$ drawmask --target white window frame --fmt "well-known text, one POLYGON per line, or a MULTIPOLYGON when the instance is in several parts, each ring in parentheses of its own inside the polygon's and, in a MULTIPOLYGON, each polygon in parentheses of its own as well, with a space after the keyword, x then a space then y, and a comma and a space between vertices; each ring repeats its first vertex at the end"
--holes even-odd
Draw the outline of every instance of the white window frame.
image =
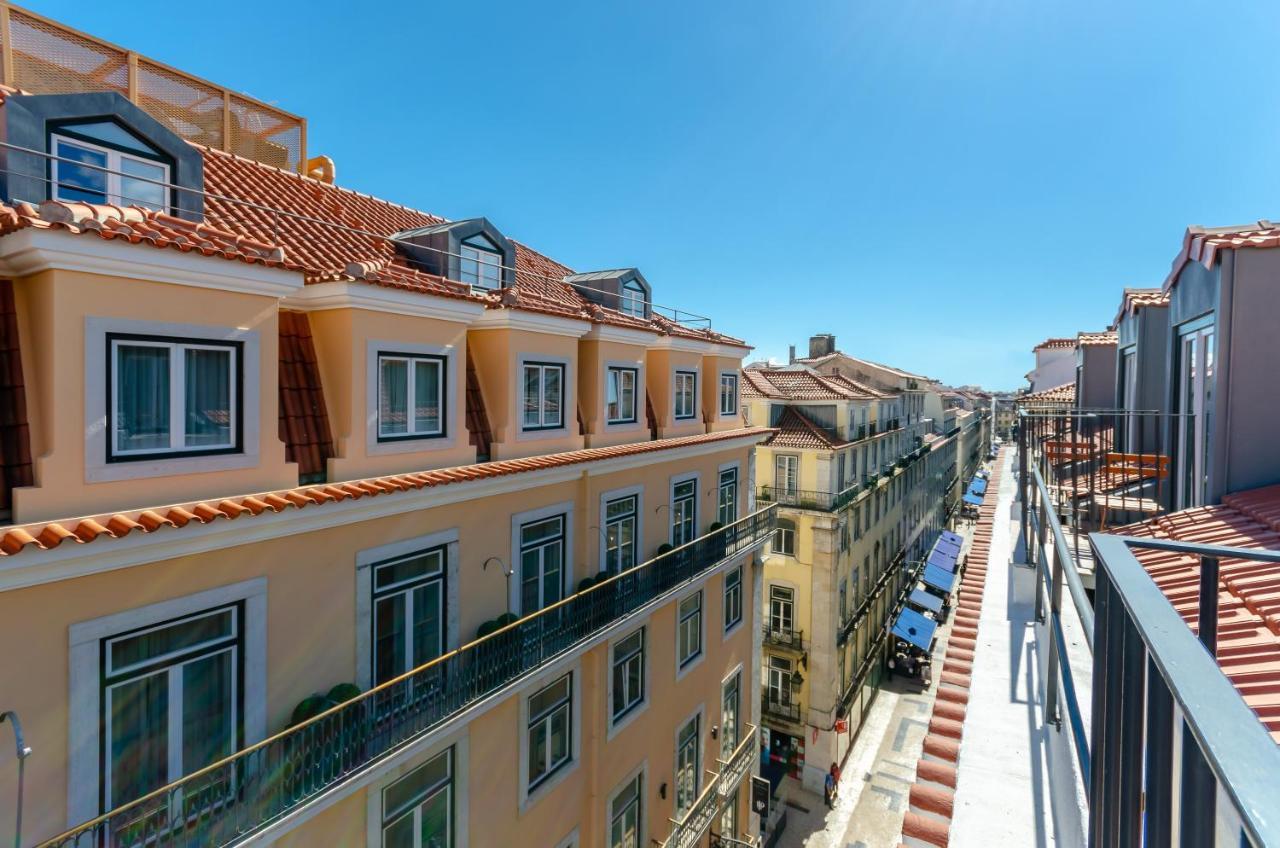
POLYGON ((563 363, 531 360, 521 363, 520 372, 520 384, 523 397, 519 412, 522 430, 526 432, 541 432, 565 429, 566 412, 565 403, 568 392, 566 387, 567 369, 563 363), (536 369, 539 375, 537 400, 538 422, 531 424, 526 416, 527 388, 527 373, 532 369, 536 369), (554 421, 550 419, 547 409, 547 374, 554 371, 560 374, 559 419, 554 421))
MULTIPOLYGON (((238 448, 160 450, 126 454, 127 461, 108 461, 113 431, 115 389, 109 399, 101 381, 89 379, 84 380, 85 482, 90 483, 169 476, 257 467, 259 463, 260 425, 260 338, 258 332, 238 328, 113 318, 89 317, 85 320, 84 374, 105 374, 114 370, 114 348, 107 345, 111 336, 152 336, 183 344, 219 346, 238 341, 239 392, 233 391, 233 418, 240 426, 238 448)), ((175 400, 171 387, 170 408, 175 400)))
POLYGON ((717 477, 716 508, 717 521, 721 522, 724 526, 728 526, 737 521, 740 516, 741 495, 741 487, 740 482, 741 472, 740 463, 732 462, 721 465, 718 469, 717 477), (731 471, 733 475, 733 515, 726 521, 722 514, 723 500, 723 491, 725 487, 725 474, 731 471))
POLYGON ((441 438, 447 435, 449 408, 447 404, 448 392, 447 388, 448 372, 447 356, 436 354, 378 351, 377 358, 378 404, 375 410, 377 421, 376 439, 380 442, 395 442, 411 439, 441 438), (384 433, 381 404, 383 382, 383 371, 382 366, 385 361, 402 361, 406 363, 406 431, 402 433, 384 433), (437 371, 437 402, 439 423, 435 429, 416 430, 416 369, 424 364, 434 365, 437 371))
POLYGON ((719 413, 722 418, 738 415, 739 405, 739 375, 732 371, 725 371, 720 373, 719 398, 719 413), (729 387, 729 394, 726 394, 726 381, 730 381, 729 387), (731 401, 726 407, 726 399, 731 401))
POLYGON ((608 848, 614 848, 612 841, 613 809, 614 801, 638 779, 639 781, 637 820, 637 848, 645 848, 649 845, 648 834, 648 812, 646 808, 646 794, 649 790, 648 762, 646 758, 611 789, 606 796, 604 817, 604 838, 602 844, 608 848))
MULTIPOLYGON (((50 197, 65 202, 87 202, 80 199, 63 198, 58 194, 62 179, 59 172, 64 165, 72 165, 58 158, 57 145, 62 143, 103 154, 108 159, 105 165, 107 182, 105 203, 123 206, 140 205, 137 198, 126 198, 122 196, 121 184, 123 167, 122 160, 128 160, 163 169, 163 176, 160 182, 164 183, 162 189, 166 198, 170 197, 171 169, 168 163, 153 158, 128 153, 68 136, 52 133, 50 137, 51 166, 50 197)), ((169 212, 170 206, 167 201, 157 212, 169 212)), ((129 175, 136 179, 150 179, 129 175)), ((68 125, 68 129, 74 130, 74 125, 68 125)))
POLYGON ((645 623, 610 641, 608 657, 608 679, 606 685, 606 693, 608 724, 607 741, 612 740, 616 734, 636 720, 637 716, 645 712, 650 702, 650 693, 652 688, 650 674, 652 648, 650 636, 648 618, 645 623), (641 650, 639 656, 641 676, 641 697, 630 704, 621 714, 617 714, 613 685, 613 673, 617 658, 617 651, 621 643, 637 634, 641 634, 641 650))
POLYGON ((639 404, 640 370, 637 365, 616 365, 611 363, 606 366, 604 400, 606 420, 607 425, 617 425, 634 424, 639 421, 639 404), (623 410, 622 396, 622 379, 628 376, 631 380, 631 414, 627 416, 612 417, 609 413, 609 394, 616 378, 618 382, 617 388, 619 413, 623 410))
POLYGON ((721 759, 726 761, 733 752, 745 739, 744 731, 748 726, 744 712, 746 706, 744 684, 750 682, 745 680, 744 669, 744 664, 740 663, 722 678, 720 686, 720 705, 721 709, 719 734, 721 759), (735 732, 736 740, 731 747, 723 742, 727 737, 725 731, 725 713, 724 708, 725 700, 724 696, 727 684, 736 678, 737 691, 737 705, 735 719, 735 732))
POLYGON ((704 660, 707 654, 706 643, 706 625, 707 601, 703 584, 694 591, 686 594, 678 599, 674 607, 676 632, 675 649, 676 680, 678 681, 704 660), (686 623, 694 618, 695 614, 683 615, 682 610, 685 602, 697 597, 696 626, 689 631, 697 635, 697 651, 682 657, 682 636, 687 631, 686 623))
POLYGON ((509 582, 508 596, 509 612, 520 617, 522 596, 521 591, 521 529, 524 525, 560 515, 564 517, 563 589, 565 597, 572 594, 578 579, 574 569, 574 519, 575 505, 571 500, 511 515, 511 541, 510 562, 513 575, 509 582))
POLYGON ((459 248, 459 263, 458 268, 459 282, 479 291, 495 291, 503 288, 503 267, 504 255, 486 234, 481 233, 462 239, 459 248), (485 275, 482 271, 482 267, 496 269, 497 286, 482 285, 485 275), (467 243, 471 239, 482 239, 490 244, 492 249, 467 243), (471 274, 475 280, 468 281, 468 271, 464 268, 467 262, 475 263, 475 270, 471 274))
POLYGON ((774 491, 780 494, 794 495, 798 492, 800 457, 793 454, 774 454, 774 491), (779 485, 780 477, 785 485, 779 485))
POLYGON ((530 680, 517 694, 518 714, 519 758, 517 768, 519 783, 519 807, 522 814, 548 795, 578 769, 581 761, 581 727, 582 715, 585 711, 582 705, 582 671, 580 658, 572 664, 556 664, 546 672, 530 680), (570 760, 545 777, 531 788, 528 781, 529 743, 529 717, 528 706, 530 698, 555 681, 571 673, 570 742, 570 760))
POLYGON ((242 601, 244 611, 243 632, 243 744, 251 745, 266 737, 266 698, 267 578, 257 578, 72 624, 69 629, 70 703, 68 713, 68 764, 67 827, 71 827, 100 815, 99 791, 105 778, 101 771, 101 643, 104 639, 242 601))
POLYGON ((673 419, 678 421, 697 420, 697 396, 698 370, 678 368, 674 371, 673 380, 673 419), (687 395, 688 401, 688 411, 682 411, 683 406, 682 399, 687 395), (686 382, 690 383, 687 387, 682 384, 686 382))
POLYGON ((619 311, 632 317, 645 318, 647 313, 648 303, 648 294, 643 285, 634 279, 630 279, 621 284, 619 299, 619 311))

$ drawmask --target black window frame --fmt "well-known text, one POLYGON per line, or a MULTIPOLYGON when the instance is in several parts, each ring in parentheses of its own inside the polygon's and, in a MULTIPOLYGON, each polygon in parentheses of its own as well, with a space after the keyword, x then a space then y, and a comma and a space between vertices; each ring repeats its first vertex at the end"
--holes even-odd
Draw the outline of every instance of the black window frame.
MULTIPOLYGON (((380 599, 414 590, 429 583, 438 582, 440 586, 441 607, 440 626, 441 655, 448 652, 448 569, 448 544, 442 544, 373 562, 369 566, 370 605, 369 610, 370 648, 370 677, 372 685, 379 685, 378 672, 377 635, 378 603, 380 599), (378 569, 409 559, 426 556, 439 553, 440 565, 438 574, 434 573, 404 581, 379 589, 378 584, 378 569)), ((411 657, 409 668, 398 673, 403 674, 417 667, 411 657)), ((411 627, 411 622, 406 618, 407 626, 411 627)))
POLYGON ((719 413, 721 417, 729 417, 739 414, 739 405, 738 375, 733 373, 722 373, 720 376, 719 413), (726 390, 726 380, 730 383, 730 391, 728 396, 732 401, 730 410, 725 408, 726 390))
POLYGON ((727 632, 743 622, 743 567, 740 565, 724 573, 724 583, 723 600, 724 612, 723 631, 727 632), (730 614, 731 608, 737 611, 731 619, 730 614), (731 584, 731 578, 736 576, 736 581, 731 584))
POLYGON ((674 372, 673 383, 673 419, 679 421, 697 419, 698 375, 698 370, 680 369, 674 372), (680 382, 682 377, 689 377, 692 381, 692 386, 690 392, 690 409, 688 413, 682 415, 679 410, 679 399, 681 395, 680 382))
MULTIPOLYGON (((76 117, 49 121, 45 124, 45 151, 51 156, 45 160, 46 197, 57 201, 57 185, 54 178, 55 162, 54 136, 62 136, 70 140, 107 149, 136 158, 149 160, 165 166, 168 172, 165 189, 166 204, 164 209, 157 211, 182 217, 182 204, 177 202, 177 193, 175 176, 178 163, 175 159, 158 148, 153 142, 119 121, 111 113, 95 116, 76 117), (75 126, 110 122, 151 150, 149 154, 75 131, 75 126)), ((113 202, 109 195, 105 201, 108 205, 113 202)), ((84 202, 59 200, 58 202, 84 202)))
POLYGON ((245 364, 244 359, 244 342, 240 340, 226 340, 192 337, 120 332, 106 332, 105 337, 105 415, 106 421, 105 462, 109 464, 137 462, 151 462, 200 457, 244 455, 245 364), (116 379, 113 343, 131 341, 147 342, 175 345, 195 345, 209 347, 225 347, 235 351, 235 365, 232 383, 235 411, 233 422, 235 436, 232 446, 208 449, 176 450, 156 450, 120 455, 115 448, 115 428, 116 412, 114 398, 116 379))
MULTIPOLYGON (((448 379, 448 356, 441 354, 427 354, 390 350, 380 350, 376 352, 375 379, 377 383, 375 394, 375 439, 377 443, 394 443, 408 441, 420 441, 449 438, 448 379), (381 427, 382 422, 381 407, 382 373, 382 362, 384 357, 406 359, 411 362, 415 360, 434 361, 439 363, 440 377, 440 433, 414 433, 383 435, 381 427)), ((406 413, 410 422, 413 416, 412 403, 406 413)), ((408 378, 410 385, 413 379, 411 375, 408 378)))
MULTIPOLYGON (((639 369, 635 367, 619 366, 606 366, 605 385, 605 419, 607 425, 618 425, 633 424, 638 422, 639 369), (609 394, 611 383, 615 374, 625 373, 630 373, 632 378, 631 399, 631 417, 613 418, 609 417, 609 394)), ((618 404, 621 411, 622 403, 621 385, 619 384, 618 404)))
POLYGON ((609 686, 610 700, 610 725, 614 726, 625 717, 647 703, 648 685, 646 669, 648 645, 647 627, 642 626, 636 630, 617 640, 613 643, 614 652, 611 658, 609 686), (617 679, 615 675, 619 665, 639 659, 639 695, 620 707, 617 698, 615 684, 617 679), (638 634, 640 638, 639 649, 620 657, 616 651, 622 644, 638 634))
MULTIPOLYGON (((560 430, 567 428, 565 406, 567 394, 566 382, 567 370, 565 363, 533 360, 527 360, 520 363, 520 389, 522 402, 518 411, 521 424, 521 432, 538 432, 560 430), (540 368, 540 399, 545 399, 545 374, 547 369, 557 369, 560 374, 559 409, 560 421, 553 425, 545 424, 531 425, 527 423, 525 416, 525 406, 527 402, 527 393, 526 372, 528 368, 540 368)), ((539 410, 539 419, 544 420, 545 406, 539 410)))

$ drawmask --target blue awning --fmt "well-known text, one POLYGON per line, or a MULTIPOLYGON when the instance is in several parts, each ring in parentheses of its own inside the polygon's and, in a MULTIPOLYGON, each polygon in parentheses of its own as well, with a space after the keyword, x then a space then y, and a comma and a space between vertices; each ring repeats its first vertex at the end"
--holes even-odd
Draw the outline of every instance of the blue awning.
POLYGON ((987 487, 987 482, 979 478, 975 478, 970 482, 969 491, 979 494, 985 494, 987 487))
POLYGON ((920 589, 916 589, 911 592, 908 602, 922 608, 936 613, 940 612, 942 605, 941 599, 934 595, 920 589))
POLYGON ((940 532, 940 540, 954 543, 958 546, 962 543, 963 537, 958 534, 948 530, 944 530, 940 532))
POLYGON ((963 498, 963 500, 966 504, 977 505, 981 505, 983 501, 983 498, 970 493, 966 493, 963 498))
POLYGON ((981 470, 976 473, 976 477, 982 478, 984 480, 989 478, 989 472, 985 470, 981 470))
POLYGON ((953 556, 958 556, 962 546, 958 543, 954 543, 944 539, 939 539, 935 546, 935 550, 939 550, 948 552, 953 556))
POLYGON ((935 550, 927 560, 926 565, 936 567, 948 572, 954 572, 956 565, 956 560, 954 556, 946 554, 945 551, 935 550))
POLYGON ((899 616, 892 629, 894 635, 925 651, 930 651, 932 640, 937 624, 914 610, 904 609, 899 616))
POLYGON ((949 593, 954 583, 955 577, 954 573, 947 571, 936 566, 926 564, 922 579, 925 585, 935 589, 944 593, 949 593))

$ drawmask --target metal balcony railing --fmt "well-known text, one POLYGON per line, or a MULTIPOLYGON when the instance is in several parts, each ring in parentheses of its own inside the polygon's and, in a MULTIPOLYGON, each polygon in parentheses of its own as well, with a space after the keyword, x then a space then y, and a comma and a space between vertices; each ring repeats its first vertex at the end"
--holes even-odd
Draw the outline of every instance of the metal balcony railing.
POLYGON ((777 506, 770 505, 736 522, 697 539, 513 623, 293 727, 43 843, 41 848, 228 846, 252 835, 412 742, 539 667, 562 656, 631 613, 729 558, 766 541, 776 528, 777 506))
POLYGON ((783 489, 767 486, 762 486, 758 493, 758 499, 762 502, 779 504, 804 509, 835 512, 853 502, 862 489, 861 485, 856 483, 837 493, 812 490, 783 489))
POLYGON ((762 629, 764 643, 777 647, 785 648, 795 651, 803 651, 803 631, 785 627, 777 627, 765 623, 762 629))
POLYGON ((784 700, 769 697, 766 692, 762 697, 762 711, 765 715, 794 724, 799 724, 801 719, 801 705, 796 697, 792 697, 784 700))
POLYGON ((1176 832, 1182 845, 1280 846, 1280 797, 1276 783, 1280 770, 1280 749, 1215 659, 1219 592, 1218 563, 1223 560, 1243 560, 1280 566, 1280 551, 1236 548, 1094 534, 1090 538, 1098 563, 1094 647, 1091 757, 1098 764, 1088 785, 1090 804, 1090 845, 1105 848, 1128 845, 1168 845, 1176 832), (1133 548, 1154 549, 1201 557, 1199 633, 1195 635, 1132 553, 1133 548), (1181 740, 1181 754, 1175 755, 1175 740, 1181 740))
POLYGON ((719 772, 708 772, 709 778, 702 792, 684 816, 677 820, 671 818, 672 830, 666 841, 662 843, 663 848, 692 848, 697 845, 713 824, 724 812, 726 804, 731 803, 733 793, 758 758, 758 728, 749 724, 743 739, 727 760, 717 760, 719 772))

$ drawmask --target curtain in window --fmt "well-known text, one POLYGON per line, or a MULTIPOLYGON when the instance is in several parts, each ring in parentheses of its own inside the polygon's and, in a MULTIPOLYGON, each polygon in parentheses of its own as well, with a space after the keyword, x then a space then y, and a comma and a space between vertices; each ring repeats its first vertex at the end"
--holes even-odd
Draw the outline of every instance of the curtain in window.
POLYGON ((110 714, 111 797, 107 799, 107 807, 111 808, 144 795, 168 782, 168 675, 162 672, 121 684, 109 690, 110 714))
POLYGON ((183 772, 189 773, 231 754, 234 749, 234 712, 233 685, 234 651, 226 650, 215 654, 189 662, 182 668, 183 682, 183 772))
POLYGON ((557 426, 561 421, 561 370, 557 368, 547 368, 544 373, 545 386, 543 426, 557 426))
POLYGON ((117 451, 128 451, 170 448, 170 372, 169 349, 159 347, 119 345, 117 351, 116 378, 118 382, 115 421, 117 451))
POLYGON ((185 353, 185 422, 186 431, 185 442, 188 447, 205 447, 231 444, 232 417, 231 400, 231 350, 187 349, 185 353))
POLYGON ((406 360, 384 359, 380 362, 381 372, 379 390, 379 419, 381 432, 385 434, 402 434, 408 432, 408 364, 406 360))

